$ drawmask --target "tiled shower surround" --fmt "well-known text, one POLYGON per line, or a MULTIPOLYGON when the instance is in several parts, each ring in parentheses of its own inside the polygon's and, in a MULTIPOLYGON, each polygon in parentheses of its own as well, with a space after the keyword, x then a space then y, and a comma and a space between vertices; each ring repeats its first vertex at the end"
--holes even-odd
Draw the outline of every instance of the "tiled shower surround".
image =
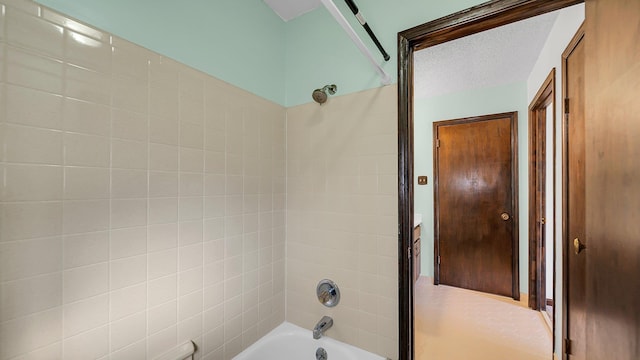
POLYGON ((323 106, 313 103, 287 109, 287 320, 307 328, 312 327, 324 314, 334 317, 334 325, 327 335, 375 353, 394 359, 398 358, 398 337, 397 208, 397 163, 396 86, 389 86, 353 94, 331 98, 323 106), (337 307, 329 309, 320 304, 315 295, 315 285, 325 277, 335 280, 341 291, 341 302, 337 307))
POLYGON ((116 37, 78 23, 27 0, 1 0, 0 29, 0 160, 1 197, 0 210, 0 359, 151 359, 189 338, 199 344, 198 359, 228 359, 284 320, 285 230, 285 109, 244 91, 116 37))
POLYGON ((286 319, 309 329, 325 313, 336 319, 327 335, 391 358, 397 358, 397 285, 396 88, 392 86, 334 98, 322 106, 313 103, 287 109, 119 38, 89 27, 27 0, 0 0, 0 327, 0 359, 152 359, 189 338, 198 343, 197 359, 229 359, 286 319), (341 287, 342 303, 334 309, 323 308, 314 296, 317 282, 323 278, 332 278, 341 287))

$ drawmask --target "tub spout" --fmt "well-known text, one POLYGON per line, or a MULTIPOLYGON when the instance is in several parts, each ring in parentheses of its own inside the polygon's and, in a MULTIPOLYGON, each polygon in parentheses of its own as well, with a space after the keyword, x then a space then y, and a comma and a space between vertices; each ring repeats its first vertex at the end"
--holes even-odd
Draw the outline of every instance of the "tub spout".
POLYGON ((313 330, 313 335, 314 339, 319 339, 323 336, 325 331, 332 327, 333 323, 333 319, 332 318, 328 316, 324 316, 315 326, 313 330))

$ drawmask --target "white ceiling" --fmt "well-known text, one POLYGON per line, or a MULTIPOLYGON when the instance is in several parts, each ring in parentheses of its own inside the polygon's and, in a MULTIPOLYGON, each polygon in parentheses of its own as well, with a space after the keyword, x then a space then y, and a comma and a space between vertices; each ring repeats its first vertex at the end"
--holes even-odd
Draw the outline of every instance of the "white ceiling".
POLYGON ((285 21, 288 21, 298 16, 313 10, 320 5, 320 0, 264 0, 265 3, 277 14, 285 21))
POLYGON ((414 94, 417 99, 467 90, 501 85, 522 81, 526 81, 549 34, 551 28, 557 16, 557 11, 507 25, 424 49, 414 54, 414 94))

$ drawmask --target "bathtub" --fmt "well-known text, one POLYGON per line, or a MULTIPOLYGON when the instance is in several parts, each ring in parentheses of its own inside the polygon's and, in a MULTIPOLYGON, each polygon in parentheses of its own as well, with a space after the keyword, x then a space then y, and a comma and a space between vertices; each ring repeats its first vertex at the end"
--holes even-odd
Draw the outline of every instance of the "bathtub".
POLYGON ((232 359, 237 360, 311 360, 316 359, 316 352, 320 346, 326 351, 327 358, 330 360, 385 360, 385 358, 344 343, 338 341, 325 336, 317 340, 313 339, 312 331, 297 326, 287 322, 283 323, 270 332, 237 356, 232 359))

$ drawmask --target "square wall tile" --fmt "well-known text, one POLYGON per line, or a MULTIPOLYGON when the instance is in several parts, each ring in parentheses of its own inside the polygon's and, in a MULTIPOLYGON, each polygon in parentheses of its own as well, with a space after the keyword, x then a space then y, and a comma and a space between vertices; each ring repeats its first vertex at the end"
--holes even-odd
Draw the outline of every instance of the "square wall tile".
POLYGON ((164 86, 154 83, 153 70, 154 67, 152 63, 152 76, 151 78, 152 84, 149 89, 149 112, 153 115, 158 115, 169 118, 177 119, 179 115, 178 110, 179 107, 177 89, 170 86, 164 86))
POLYGON ((168 328, 173 325, 177 323, 177 301, 171 301, 166 303, 150 309, 148 311, 148 334, 150 335, 156 333, 160 331, 168 328))
POLYGON ((147 251, 150 252, 169 249, 176 247, 178 238, 178 223, 170 223, 168 224, 157 224, 148 226, 147 251))
POLYGON ((151 143, 149 147, 150 151, 149 156, 149 169, 153 170, 164 171, 178 171, 179 157, 179 148, 176 146, 159 144, 151 143))
POLYGON ((111 100, 111 95, 112 81, 109 74, 88 69, 70 64, 66 64, 65 69, 65 95, 68 97, 105 105, 109 105, 111 100))
POLYGON ((0 306, 3 310, 0 314, 0 321, 6 321, 42 311, 58 307, 62 304, 62 281, 61 272, 29 278, 0 283, 0 293, 7 294, 11 294, 11 296, 3 296, 0 300, 0 306))
POLYGON ((65 339, 63 344, 64 350, 64 358, 66 359, 81 360, 90 358, 95 359, 101 358, 109 353, 109 326, 103 326, 65 339))
POLYGON ((178 172, 156 171, 150 171, 149 174, 149 197, 174 197, 178 196, 178 172))
POLYGON ((117 139, 113 139, 111 143, 111 164, 113 168, 138 169, 147 169, 148 152, 146 143, 141 142, 117 139))
POLYGON ((148 176, 146 171, 142 170, 135 170, 113 169, 111 172, 111 197, 120 199, 127 198, 143 198, 147 197, 148 189, 148 176))
POLYGON ((122 76, 114 76, 113 81, 113 88, 112 99, 114 107, 128 110, 140 113, 146 112, 148 107, 148 88, 147 83, 145 80, 134 77, 122 76))
POLYGON ((8 83, 39 90, 54 94, 62 94, 63 75, 63 63, 59 61, 37 55, 26 50, 20 50, 8 45, 6 47, 6 79, 8 83))
POLYGON ((62 196, 63 188, 62 184, 63 180, 63 170, 61 166, 25 165, 7 165, 4 169, 4 185, 2 195, 0 198, 4 201, 34 201, 61 200, 62 196))
POLYGON ((3 335, 0 339, 0 357, 5 358, 11 358, 24 353, 58 342, 62 339, 62 309, 59 307, 28 316, 0 323, 0 331, 3 335))
POLYGON ((64 167, 64 199, 69 200, 107 199, 110 197, 110 176, 109 169, 105 168, 83 167, 64 167))
POLYGON ((146 113, 138 113, 121 109, 111 109, 111 125, 112 137, 117 138, 138 141, 147 141, 148 135, 148 118, 146 113))
POLYGON ((110 262, 110 289, 113 290, 137 284, 146 281, 147 277, 146 271, 147 267, 147 254, 116 260, 110 262))
POLYGON ((129 345, 145 338, 146 336, 146 312, 141 312, 120 320, 116 321, 111 324, 111 351, 114 351, 129 345))
POLYGON ((7 241, 61 235, 63 226, 62 217, 62 202, 25 202, 21 203, 0 203, 0 242, 7 241))
POLYGON ((55 237, 53 238, 44 238, 11 242, 0 243, 0 281, 16 280, 38 275, 54 273, 61 271, 63 262, 62 237, 55 237))
POLYGON ((113 50, 112 54, 113 66, 113 73, 119 76, 124 76, 137 78, 141 80, 148 80, 148 64, 150 56, 145 50, 129 42, 118 37, 112 37, 113 50))
POLYGON ((105 105, 74 99, 67 98, 64 102, 64 131, 103 136, 109 136, 111 124, 109 107, 105 105))
POLYGON ((117 320, 136 313, 145 311, 146 309, 147 297, 146 284, 144 283, 110 292, 110 320, 117 320))
POLYGON ((108 280, 109 274, 107 262, 93 265, 71 269, 63 272, 63 297, 64 303, 70 303, 106 293, 109 288, 108 280))
POLYGON ((63 210, 64 230, 65 234, 69 234, 91 232, 107 230, 109 226, 109 200, 87 200, 85 201, 65 201, 63 210))
POLYGON ((148 337, 148 352, 147 354, 149 358, 156 358, 169 351, 177 346, 177 326, 175 325, 170 327, 156 333, 148 337))
POLYGON ((23 163, 31 163, 57 165, 62 165, 63 153, 63 135, 60 131, 8 124, 4 125, 4 138, 0 140, 4 145, 5 160, 8 162, 23 163))
POLYGON ((168 276, 153 280, 149 280, 148 284, 148 288, 147 307, 153 307, 168 302, 177 298, 177 274, 168 276))
POLYGON ((109 231, 103 231, 101 232, 85 233, 81 234, 64 236, 63 241, 63 263, 64 269, 68 269, 83 266, 95 264, 108 261, 109 257, 109 231))
POLYGON ((180 148, 180 171, 186 172, 199 173, 203 173, 204 163, 204 152, 198 149, 180 148))
POLYGON ((149 216, 148 220, 149 224, 157 224, 174 223, 178 221, 178 198, 153 198, 149 200, 149 216))
POLYGON ((179 247, 179 270, 183 271, 195 268, 200 268, 203 264, 203 247, 202 243, 199 243, 191 245, 179 247))
POLYGON ((64 138, 64 153, 65 165, 72 166, 110 167, 110 143, 109 138, 97 136, 73 133, 65 133, 64 138))
POLYGON ((27 125, 42 128, 61 130, 63 126, 63 98, 59 95, 20 86, 6 84, 6 121, 9 123, 27 125))
POLYGON ((143 226, 139 227, 117 229, 111 230, 110 247, 110 260, 145 254, 147 251, 147 228, 143 226))
POLYGON ((147 224, 147 199, 118 199, 111 201, 111 228, 114 229, 129 227, 144 226, 147 224))
POLYGON ((73 336, 83 332, 106 324, 109 320, 109 298, 107 294, 106 294, 68 304, 64 306, 64 333, 65 337, 73 336))
POLYGON ((65 59, 68 63, 99 72, 107 74, 111 73, 111 46, 107 43, 81 33, 67 29, 65 32, 65 59))
POLYGON ((170 249, 168 250, 153 252, 148 254, 148 261, 147 276, 149 280, 176 274, 177 273, 178 255, 178 249, 170 249))

